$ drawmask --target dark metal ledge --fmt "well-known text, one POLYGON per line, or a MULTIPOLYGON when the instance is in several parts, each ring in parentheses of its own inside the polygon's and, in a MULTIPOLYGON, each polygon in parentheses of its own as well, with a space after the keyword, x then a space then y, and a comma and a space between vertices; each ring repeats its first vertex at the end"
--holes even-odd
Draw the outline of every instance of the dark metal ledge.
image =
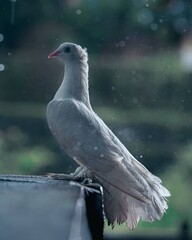
POLYGON ((70 184, 70 182, 50 179, 50 178, 39 176, 7 175, 0 175, 0 239, 3 240, 64 240, 73 240, 77 239, 88 240, 92 239, 99 240, 103 240, 103 212, 101 188, 98 184, 91 184, 83 186, 79 184, 70 184), (90 187, 93 191, 91 192, 86 190, 86 187, 90 187))

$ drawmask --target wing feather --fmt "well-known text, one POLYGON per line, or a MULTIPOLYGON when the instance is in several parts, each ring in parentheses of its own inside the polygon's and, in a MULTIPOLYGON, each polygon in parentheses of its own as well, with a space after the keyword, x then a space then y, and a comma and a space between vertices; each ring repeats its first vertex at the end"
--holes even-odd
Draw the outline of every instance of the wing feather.
POLYGON ((52 120, 53 124, 50 128, 57 133, 55 136, 60 144, 71 157, 79 162, 95 173, 95 175, 127 194, 139 200, 144 202, 148 200, 147 192, 145 187, 145 179, 141 177, 137 179, 134 169, 131 164, 132 155, 127 150, 126 154, 122 144, 117 144, 120 142, 105 124, 94 112, 90 110, 81 102, 72 99, 68 99, 63 101, 52 101, 52 106, 49 106, 49 114, 51 114, 51 108, 53 108, 56 116, 52 120))

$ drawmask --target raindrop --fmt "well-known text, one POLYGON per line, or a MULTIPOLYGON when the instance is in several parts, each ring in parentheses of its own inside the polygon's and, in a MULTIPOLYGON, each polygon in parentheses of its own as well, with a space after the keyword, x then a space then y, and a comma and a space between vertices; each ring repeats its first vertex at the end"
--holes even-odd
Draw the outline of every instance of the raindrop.
POLYGON ((79 16, 82 12, 79 8, 76 12, 79 16))
POLYGON ((0 64, 0 71, 4 71, 5 67, 3 64, 0 64))
POLYGON ((143 25, 147 25, 152 23, 154 18, 152 11, 148 9, 144 8, 145 9, 140 10, 137 16, 138 22, 142 23, 143 25))
POLYGON ((18 0, 10 0, 11 2, 11 24, 14 24, 15 20, 15 2, 18 0))
POLYGON ((152 23, 150 26, 151 26, 151 30, 156 31, 158 29, 158 25, 156 23, 152 23))
POLYGON ((98 150, 98 147, 96 146, 95 145, 94 150, 98 150))
POLYGON ((104 156, 104 154, 100 154, 100 157, 103 158, 104 156))
MULTIPOLYGON (((79 151, 79 146, 76 145, 75 147, 74 145, 74 149, 73 147, 74 151, 79 151)), ((75 159, 74 158, 74 160, 75 160, 75 159)))
POLYGON ((163 19, 159 19, 159 21, 162 25, 163 22, 163 19))
POLYGON ((143 158, 143 155, 138 156, 141 158, 143 158))
POLYGON ((4 38, 3 34, 0 33, 0 42, 2 42, 4 38))
POLYGON ((124 42, 123 40, 119 42, 119 47, 125 47, 125 40, 124 42))
POLYGON ((136 104, 138 103, 138 99, 137 98, 133 98, 133 103, 136 104))

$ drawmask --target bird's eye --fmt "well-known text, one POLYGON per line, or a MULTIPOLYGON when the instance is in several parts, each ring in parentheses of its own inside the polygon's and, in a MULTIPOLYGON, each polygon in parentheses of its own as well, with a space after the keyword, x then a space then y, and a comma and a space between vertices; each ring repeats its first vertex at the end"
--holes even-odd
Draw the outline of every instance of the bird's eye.
POLYGON ((70 47, 64 47, 63 50, 65 53, 70 53, 71 51, 70 47))

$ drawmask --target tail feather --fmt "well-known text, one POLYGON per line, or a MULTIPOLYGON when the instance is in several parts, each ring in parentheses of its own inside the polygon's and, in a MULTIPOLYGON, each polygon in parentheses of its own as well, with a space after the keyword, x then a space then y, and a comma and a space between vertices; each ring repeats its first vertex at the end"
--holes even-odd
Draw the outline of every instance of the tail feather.
POLYGON ((166 201, 166 197, 170 195, 169 191, 161 185, 160 186, 160 181, 154 181, 152 185, 150 182, 150 189, 151 191, 150 196, 150 200, 147 202, 142 202, 122 192, 108 183, 100 179, 99 181, 103 187, 104 191, 104 208, 106 217, 108 220, 108 224, 114 227, 115 223, 126 223, 130 229, 134 229, 137 225, 140 220, 151 222, 155 220, 160 220, 168 207, 166 201))
MULTIPOLYGON (((141 164, 135 159, 132 159, 132 164, 129 163, 129 167, 132 167, 132 174, 136 173, 135 174, 136 179, 135 182, 135 186, 137 189, 137 184, 141 184, 146 194, 140 197, 142 198, 135 198, 132 193, 132 189, 130 196, 128 192, 120 191, 121 187, 117 188, 110 184, 110 182, 105 180, 105 177, 101 178, 97 175, 87 169, 83 172, 83 176, 86 176, 97 181, 101 184, 103 188, 104 198, 104 209, 108 224, 114 227, 116 223, 120 224, 125 222, 130 229, 134 229, 138 224, 139 220, 151 222, 155 220, 160 220, 168 207, 166 197, 170 196, 169 191, 165 187, 161 185, 161 179, 155 176, 151 173, 141 164)), ((117 184, 127 184, 126 182, 122 182, 121 175, 118 176, 118 168, 116 174, 117 184), (121 181, 117 181, 119 177, 121 181)), ((134 187, 133 181, 131 187, 134 187)), ((129 178, 129 176, 126 177, 129 178)))

